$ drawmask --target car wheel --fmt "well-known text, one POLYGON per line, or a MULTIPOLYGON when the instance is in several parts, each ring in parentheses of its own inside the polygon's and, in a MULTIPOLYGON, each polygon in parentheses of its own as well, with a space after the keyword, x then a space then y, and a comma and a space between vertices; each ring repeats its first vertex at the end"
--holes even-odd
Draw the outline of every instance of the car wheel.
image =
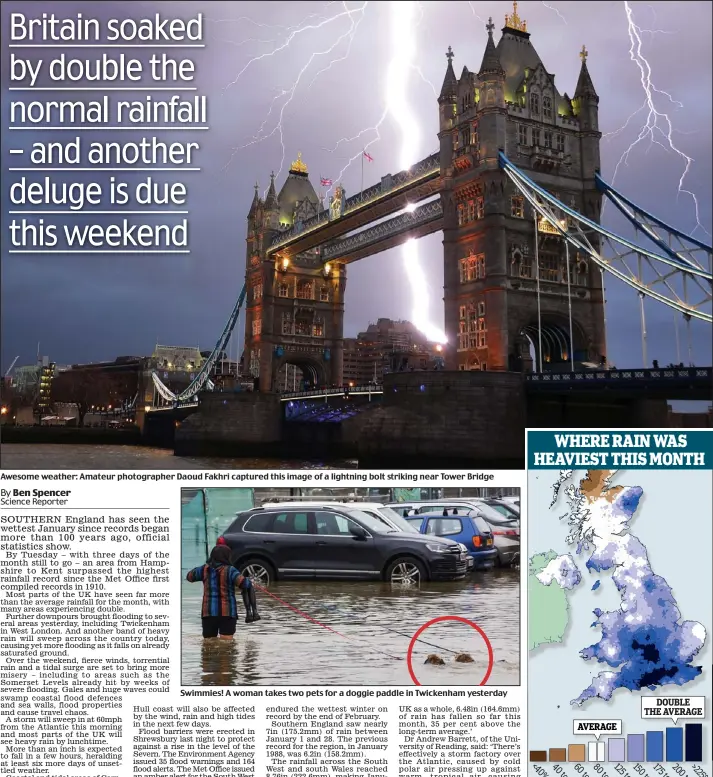
POLYGON ((386 581, 396 584, 407 585, 416 585, 427 581, 426 571, 422 563, 413 557, 402 557, 391 562, 386 569, 385 576, 386 581))
POLYGON ((269 563, 258 558, 252 557, 246 560, 239 565, 239 569, 243 574, 247 574, 255 583, 261 586, 266 587, 276 579, 275 571, 269 563))

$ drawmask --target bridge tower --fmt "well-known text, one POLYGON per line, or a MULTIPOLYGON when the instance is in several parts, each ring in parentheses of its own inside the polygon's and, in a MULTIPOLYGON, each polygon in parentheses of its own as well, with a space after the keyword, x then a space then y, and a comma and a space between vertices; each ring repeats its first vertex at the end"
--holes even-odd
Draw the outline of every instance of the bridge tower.
POLYGON ((257 184, 248 217, 246 271, 247 305, 245 330, 244 371, 259 380, 260 391, 266 392, 284 389, 285 365, 291 365, 301 372, 300 384, 306 387, 341 385, 343 365, 343 322, 346 266, 322 264, 316 249, 288 258, 268 257, 267 252, 272 240, 282 231, 298 225, 322 210, 322 204, 309 179, 307 167, 299 154, 278 194, 273 173, 265 200, 260 197, 257 184))
POLYGON ((488 37, 482 62, 477 74, 464 67, 458 79, 452 66, 453 53, 449 46, 447 71, 439 99, 440 144, 444 235, 444 272, 445 322, 449 340, 448 369, 528 370, 532 368, 531 349, 535 352, 535 369, 566 369, 573 350, 575 362, 600 361, 605 355, 604 306, 601 273, 573 250, 569 250, 569 289, 565 243, 548 223, 535 218, 535 211, 499 169, 498 152, 502 149, 512 162, 561 201, 599 223, 602 199, 595 186, 595 173, 599 168, 598 98, 586 65, 587 50, 582 47, 580 72, 573 98, 558 92, 553 75, 547 71, 531 42, 526 23, 518 15, 516 1, 512 15, 507 15, 496 47, 491 18, 486 26, 488 37), (570 300, 573 343, 570 343, 570 300))

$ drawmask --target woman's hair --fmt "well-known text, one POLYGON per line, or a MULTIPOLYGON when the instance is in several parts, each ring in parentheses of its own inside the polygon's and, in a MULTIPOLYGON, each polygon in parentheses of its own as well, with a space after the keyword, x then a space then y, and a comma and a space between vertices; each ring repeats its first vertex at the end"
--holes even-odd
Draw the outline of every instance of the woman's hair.
POLYGON ((209 559, 209 563, 212 565, 229 565, 231 562, 231 549, 226 545, 218 545, 212 549, 209 559))

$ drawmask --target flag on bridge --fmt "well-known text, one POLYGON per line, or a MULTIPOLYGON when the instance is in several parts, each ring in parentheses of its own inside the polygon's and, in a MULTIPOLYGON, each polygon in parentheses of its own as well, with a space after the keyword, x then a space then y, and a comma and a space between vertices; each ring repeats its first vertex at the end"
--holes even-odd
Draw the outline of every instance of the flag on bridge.
POLYGON ((363 156, 370 162, 374 161, 372 156, 365 150, 363 152, 363 156))
POLYGON ((332 186, 333 182, 334 181, 330 178, 326 178, 322 177, 320 179, 320 183, 322 187, 327 187, 332 186))

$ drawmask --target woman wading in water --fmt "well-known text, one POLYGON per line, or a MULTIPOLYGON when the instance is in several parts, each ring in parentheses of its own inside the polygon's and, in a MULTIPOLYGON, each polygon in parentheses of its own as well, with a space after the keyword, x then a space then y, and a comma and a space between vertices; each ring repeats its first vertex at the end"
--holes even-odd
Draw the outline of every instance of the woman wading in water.
POLYGON ((237 615, 236 587, 241 590, 246 613, 246 624, 260 619, 257 609, 254 588, 249 577, 242 575, 231 563, 231 550, 225 545, 218 545, 212 550, 207 564, 190 570, 186 576, 187 582, 203 582, 202 608, 201 612, 203 637, 207 639, 217 638, 232 639, 236 631, 237 615))

